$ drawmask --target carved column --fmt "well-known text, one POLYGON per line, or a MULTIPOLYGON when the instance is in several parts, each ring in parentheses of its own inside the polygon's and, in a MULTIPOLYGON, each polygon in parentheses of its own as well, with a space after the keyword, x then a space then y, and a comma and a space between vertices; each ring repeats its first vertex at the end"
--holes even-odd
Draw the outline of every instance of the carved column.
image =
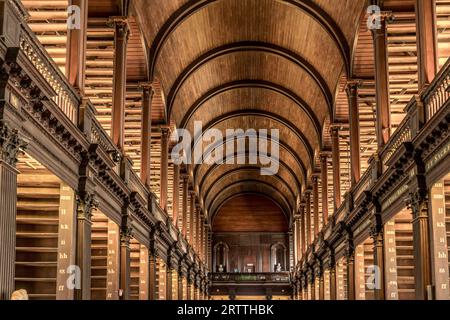
POLYGON ((205 228, 204 245, 204 257, 205 261, 204 261, 206 266, 208 267, 210 265, 209 262, 209 226, 206 221, 205 224, 205 228))
POLYGON ((300 215, 295 218, 295 224, 296 244, 296 253, 297 251, 296 259, 294 267, 300 260, 302 255, 302 249, 301 230, 301 215, 300 215))
POLYGON ((307 277, 303 272, 301 275, 302 297, 302 300, 308 300, 308 291, 307 284, 308 282, 307 277))
POLYGON ((390 113, 390 103, 389 80, 388 51, 387 20, 387 14, 382 14, 380 18, 380 27, 372 29, 373 42, 374 46, 375 72, 376 96, 376 117, 378 150, 381 150, 387 143, 390 137, 391 124, 390 113))
POLYGON ((178 270, 178 285, 178 299, 176 300, 184 300, 183 293, 184 292, 183 287, 183 275, 181 265, 181 261, 178 270))
POLYGON ((66 62, 65 66, 66 70, 66 75, 69 83, 77 89, 83 94, 84 94, 86 50, 86 36, 88 12, 88 3, 84 0, 71 0, 71 5, 79 8, 79 18, 77 11, 72 10, 69 20, 72 27, 68 28, 67 37, 66 62))
POLYGON ((334 206, 334 210, 336 210, 340 207, 341 203, 340 177, 340 159, 339 136, 339 129, 337 126, 333 126, 330 131, 331 131, 332 147, 333 181, 333 188, 334 206))
POLYGON ((321 171, 322 203, 322 204, 323 225, 326 226, 328 222, 328 214, 329 216, 328 209, 328 154, 324 152, 320 154, 321 167, 321 171))
POLYGON ((316 239, 319 232, 319 202, 318 181, 318 177, 317 175, 313 175, 312 179, 313 191, 313 208, 314 216, 313 214, 314 220, 314 235, 313 240, 316 239))
POLYGON ((355 253, 352 236, 348 235, 347 234, 346 245, 346 252, 345 252, 347 268, 347 296, 348 300, 355 300, 356 296, 355 295, 355 253))
POLYGON ((77 196, 77 215, 76 238, 76 252, 75 263, 81 270, 81 289, 75 289, 75 300, 90 300, 91 296, 91 253, 92 217, 92 210, 98 205, 93 194, 85 193, 77 196))
POLYGON ((157 255, 155 246, 155 242, 156 241, 152 240, 149 249, 149 300, 157 300, 157 285, 156 287, 157 279, 157 255))
POLYGON ((161 127, 161 152, 160 183, 160 205, 163 210, 167 212, 167 205, 168 183, 168 157, 169 135, 169 127, 161 127))
POLYGON ((169 254, 167 258, 166 269, 166 300, 173 300, 174 296, 173 298, 172 290, 173 292, 172 283, 172 279, 173 275, 172 273, 174 272, 172 258, 170 254, 169 254))
POLYGON ((411 193, 408 205, 408 208, 412 210, 413 218, 412 224, 413 226, 413 243, 414 251, 415 273, 415 283, 416 299, 421 300, 432 299, 427 293, 428 288, 432 285, 432 270, 429 227, 429 216, 428 212, 429 208, 428 201, 428 197, 426 189, 419 187, 415 193, 411 193))
POLYGON ((129 300, 130 290, 130 263, 131 265, 130 256, 130 242, 132 235, 132 229, 126 221, 121 227, 120 232, 120 276, 119 280, 120 282, 119 287, 122 291, 122 295, 119 296, 120 300, 129 300))
POLYGON ((182 222, 182 234, 185 239, 186 239, 187 235, 187 226, 188 206, 188 175, 183 173, 182 178, 182 217, 183 215, 182 222))
POLYGON ((17 155, 20 148, 25 147, 25 143, 20 139, 17 131, 10 128, 2 121, 0 121, 0 232, 1 236, 0 255, 0 300, 9 300, 15 288, 14 278, 15 272, 15 257, 16 235, 16 215, 17 193, 17 176, 18 172, 16 169, 17 155))
POLYGON ((375 285, 374 292, 375 300, 385 300, 385 283, 384 270, 385 266, 384 259, 384 229, 381 220, 381 214, 376 214, 373 218, 370 235, 373 241, 373 245, 374 265, 378 268, 374 272, 378 269, 378 274, 376 273, 374 274, 375 278, 375 285))
POLYGON ((179 180, 180 174, 180 169, 179 165, 175 164, 174 164, 173 168, 174 172, 173 179, 173 198, 172 202, 173 218, 174 225, 178 230, 178 225, 179 225, 178 221, 179 209, 179 198, 180 178, 179 180))
POLYGON ((360 130, 359 113, 359 109, 358 88, 361 82, 352 80, 354 81, 349 81, 346 88, 348 97, 349 105, 349 116, 350 136, 350 140, 351 182, 352 187, 357 184, 360 178, 361 173, 360 156, 360 130))
POLYGON ((194 230, 195 226, 194 222, 195 214, 195 193, 193 190, 189 190, 190 196, 190 214, 189 223, 190 221, 189 230, 189 241, 192 247, 194 247, 194 230))
POLYGON ((301 248, 302 258, 306 250, 306 235, 305 216, 305 203, 301 203, 300 206, 300 211, 301 229, 301 248))
POLYGON ((319 300, 325 300, 325 295, 324 278, 324 273, 321 266, 317 269, 316 276, 319 281, 319 300))
POLYGON ((435 0, 416 0, 415 3, 417 36, 418 40, 417 46, 418 54, 419 93, 431 83, 437 73, 438 67, 437 31, 435 4, 435 0))
POLYGON ((201 213, 200 214, 201 209, 200 206, 197 202, 196 204, 196 208, 195 213, 196 218, 195 225, 195 245, 194 247, 199 257, 201 257, 200 244, 200 235, 201 229, 200 224, 201 217, 200 219, 201 213))
POLYGON ((192 294, 192 284, 191 273, 190 268, 187 273, 187 300, 193 300, 192 294))
POLYGON ((150 176, 151 154, 151 139, 152 121, 151 117, 152 101, 153 93, 152 86, 150 82, 144 82, 139 84, 140 88, 142 88, 142 113, 141 136, 141 169, 140 173, 141 181, 148 187, 150 187, 150 176))
POLYGON ((199 246, 200 258, 203 263, 205 263, 204 254, 204 230, 205 232, 203 213, 200 218, 200 242, 199 246))
POLYGON ((330 279, 329 277, 330 285, 330 300, 336 300, 337 296, 336 279, 336 265, 333 250, 329 249, 329 259, 328 266, 330 274, 330 279))
POLYGON ((129 27, 127 17, 117 16, 115 17, 110 17, 108 24, 114 28, 115 34, 114 43, 115 51, 113 65, 114 69, 113 74, 114 74, 113 81, 113 100, 112 111, 111 134, 114 143, 122 150, 124 146, 124 124, 125 110, 126 88, 126 51, 129 34, 129 27))
POLYGON ((311 298, 310 300, 314 300, 316 299, 315 292, 315 285, 314 270, 311 269, 308 273, 308 282, 310 286, 310 290, 311 298))
POLYGON ((311 243, 311 218, 311 201, 310 197, 311 195, 311 191, 307 190, 305 195, 306 201, 306 246, 306 251, 311 243))

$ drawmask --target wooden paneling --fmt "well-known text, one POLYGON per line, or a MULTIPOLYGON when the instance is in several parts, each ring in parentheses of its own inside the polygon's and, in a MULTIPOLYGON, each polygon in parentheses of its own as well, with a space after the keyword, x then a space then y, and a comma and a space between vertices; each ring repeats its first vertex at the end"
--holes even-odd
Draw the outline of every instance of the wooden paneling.
POLYGON ((127 71, 127 81, 130 82, 147 81, 147 63, 143 45, 143 37, 141 36, 141 32, 136 22, 135 17, 129 17, 130 34, 127 45, 127 57, 126 61, 127 71))
MULTIPOLYGON (((272 272, 275 270, 271 263, 276 260, 272 255, 271 249, 274 244, 282 244, 288 249, 288 237, 286 233, 261 233, 257 232, 247 233, 225 232, 214 233, 212 246, 215 248, 216 244, 222 243, 227 245, 229 249, 228 254, 228 265, 224 265, 225 272, 238 272, 247 273, 249 267, 254 272, 272 272)), ((218 268, 221 263, 218 257, 213 258, 213 272, 219 272, 218 268)), ((288 268, 288 260, 287 256, 288 250, 286 249, 285 265, 281 264, 284 272, 288 268)))
POLYGON ((107 17, 116 15, 120 15, 120 13, 118 5, 119 1, 113 0, 89 0, 89 16, 94 17, 107 17))
POLYGON ((254 195, 247 195, 243 196, 238 196, 230 200, 220 208, 213 222, 213 232, 287 232, 287 221, 281 209, 272 201, 265 197, 254 195))
MULTIPOLYGON (((59 232, 60 181, 45 169, 31 170, 22 169, 22 173, 18 175, 16 242, 15 282, 16 290, 23 289, 27 290, 30 299, 44 299, 49 300, 56 299, 57 287, 58 242, 59 232)), ((67 259, 70 256, 66 253, 67 259)))

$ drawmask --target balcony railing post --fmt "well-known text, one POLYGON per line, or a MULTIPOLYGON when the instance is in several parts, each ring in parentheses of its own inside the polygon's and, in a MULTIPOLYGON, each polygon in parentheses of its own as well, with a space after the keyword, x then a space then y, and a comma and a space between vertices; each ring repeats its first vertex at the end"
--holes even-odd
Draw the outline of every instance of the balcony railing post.
POLYGON ((421 97, 415 96, 410 102, 406 108, 407 115, 410 128, 411 132, 411 140, 417 134, 424 125, 426 120, 425 106, 421 97))
POLYGON ((121 158, 120 173, 120 175, 123 180, 126 184, 129 184, 133 164, 131 159, 127 156, 125 156, 121 158))
POLYGON ((92 122, 92 120, 95 116, 95 112, 96 112, 94 108, 90 102, 89 99, 83 98, 81 102, 79 107, 78 120, 78 128, 84 133, 88 140, 89 141, 91 142, 92 122))

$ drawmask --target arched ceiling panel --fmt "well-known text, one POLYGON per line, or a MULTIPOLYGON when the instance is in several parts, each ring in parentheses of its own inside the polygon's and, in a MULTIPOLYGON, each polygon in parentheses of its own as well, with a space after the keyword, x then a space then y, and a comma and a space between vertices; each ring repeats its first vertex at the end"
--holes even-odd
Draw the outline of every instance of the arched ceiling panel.
MULTIPOLYGON (((240 129, 246 131, 249 129, 253 129, 257 131, 264 129, 268 130, 268 134, 272 133, 267 128, 279 130, 279 139, 283 141, 289 142, 289 144, 299 157, 305 164, 306 170, 310 170, 313 162, 313 151, 309 143, 305 138, 302 132, 296 130, 292 123, 289 123, 287 119, 282 119, 270 113, 256 110, 239 110, 239 112, 234 112, 222 115, 221 117, 203 126, 204 131, 211 128, 217 129, 221 131, 224 138, 226 135, 226 130, 232 128, 233 130, 240 129)), ((200 138, 198 135, 192 138, 196 141, 192 145, 192 151, 196 144, 200 142, 200 138)), ((188 128, 189 131, 194 132, 193 126, 188 128)), ((203 145, 205 149, 209 143, 204 142, 203 145)))
POLYGON ((214 215, 223 203, 232 197, 236 195, 251 193, 262 194, 267 196, 273 199, 283 210, 287 217, 292 213, 292 209, 284 196, 280 195, 282 194, 272 186, 258 180, 247 180, 245 181, 234 182, 229 185, 225 187, 217 194, 212 202, 210 207, 207 213, 210 219, 214 217, 214 215))
POLYGON ((272 232, 276 233, 289 231, 288 220, 279 205, 272 199, 266 196, 254 194, 244 194, 232 198, 225 202, 218 211, 214 219, 211 224, 212 233, 225 232, 272 232))
MULTIPOLYGON (((303 11, 279 1, 269 0, 221 0, 214 2, 194 13, 180 24, 168 37, 162 47, 157 57, 156 70, 166 92, 173 84, 178 75, 193 61, 205 52, 221 45, 234 42, 250 40, 272 43, 289 49, 299 54, 316 67, 323 76, 330 88, 335 87, 337 80, 336 76, 344 66, 340 51, 331 37, 319 22, 303 11), (183 54, 174 54, 174 52, 183 52, 183 54), (329 61, 334 63, 321 63, 324 61, 329 61)), ((344 16, 352 13, 341 12, 344 16)), ((336 10, 340 11, 340 6, 336 6, 336 10)))
POLYGON ((180 12, 184 11, 182 7, 194 1, 186 0, 167 0, 163 1, 157 0, 132 0, 131 5, 134 6, 134 10, 140 22, 144 25, 145 37, 149 47, 155 40, 155 38, 164 25, 168 23, 172 16, 178 15, 180 12))
POLYGON ((244 168, 237 166, 216 166, 194 165, 195 183, 202 185, 202 192, 210 212, 214 212, 227 199, 235 194, 249 192, 264 194, 274 199, 289 215, 294 207, 298 189, 306 182, 305 175, 311 174, 314 154, 321 149, 324 120, 328 117, 334 120, 333 95, 341 74, 349 71, 350 54, 357 28, 358 20, 367 1, 363 0, 173 0, 163 1, 133 0, 133 5, 149 49, 149 69, 150 77, 158 76, 165 95, 170 119, 193 132, 193 122, 200 119, 203 123, 203 129, 216 128, 225 136, 226 129, 278 129, 280 133, 280 159, 283 165, 276 176, 261 176, 257 169, 244 168))
MULTIPOLYGON (((231 176, 237 172, 241 173, 244 171, 260 174, 260 167, 246 164, 235 164, 233 165, 224 165, 211 167, 211 170, 201 186, 200 191, 200 196, 206 200, 211 194, 216 187, 222 187, 224 182, 226 181, 225 177, 231 176)), ((281 164, 277 174, 275 175, 276 181, 274 186, 280 185, 289 189, 287 196, 292 196, 295 202, 295 199, 299 193, 295 179, 291 174, 285 164, 281 164)))
POLYGON ((251 180, 256 181, 273 186, 286 200, 290 205, 292 209, 295 205, 295 196, 289 186, 282 180, 277 176, 261 176, 259 170, 239 170, 228 173, 223 175, 208 189, 204 199, 204 207, 208 209, 210 208, 211 202, 217 195, 223 189, 237 181, 247 181, 251 180))
POLYGON ((357 24, 360 17, 360 13, 368 6, 367 1, 363 0, 353 0, 349 1, 333 0, 314 0, 314 2, 328 14, 334 22, 338 25, 344 36, 348 39, 348 43, 352 46, 355 36, 355 27, 357 24), (344 12, 350 12, 353 14, 341 14, 344 12))
MULTIPOLYGON (((235 164, 221 165, 218 164, 206 166, 199 166, 197 173, 200 178, 197 182, 197 184, 200 194, 203 194, 203 191, 208 188, 211 182, 224 173, 234 170, 238 168, 249 167, 257 167, 261 170, 261 167, 256 165, 249 165, 247 160, 249 156, 249 153, 233 153, 237 160, 235 164)), ((293 169, 284 161, 280 160, 279 176, 283 178, 298 194, 301 192, 301 177, 298 177, 293 169)))
MULTIPOLYGON (((306 176, 305 167, 301 159, 297 157, 296 153, 294 151, 289 145, 282 141, 279 141, 279 152, 280 166, 289 172, 295 179, 294 185, 298 187, 305 183, 306 176)), ((236 150, 224 150, 224 158, 231 158, 233 155, 236 164, 230 165, 225 164, 217 165, 216 164, 212 165, 204 164, 196 166, 193 172, 194 176, 194 181, 197 187, 200 192, 204 186, 206 179, 208 179, 210 174, 214 171, 224 172, 237 165, 238 161, 244 160, 243 157, 248 156, 249 151, 239 152, 236 150)), ((230 140, 225 138, 223 143, 226 145, 230 140)), ((248 160, 243 163, 248 164, 248 160)), ((242 141, 243 137, 238 140, 242 141)))
POLYGON ((234 89, 226 91, 216 95, 198 107, 197 111, 192 116, 186 126, 192 135, 195 121, 201 121, 205 125, 215 119, 217 119, 226 114, 233 112, 239 112, 239 110, 260 110, 272 113, 284 119, 288 119, 300 131, 301 131, 314 150, 320 148, 320 128, 315 128, 314 122, 309 118, 308 114, 290 99, 277 92, 261 87, 257 87, 255 82, 255 87, 238 87, 234 89))
POLYGON ((212 54, 207 54, 210 60, 201 59, 178 78, 176 83, 168 95, 168 106, 169 112, 173 112, 173 119, 177 124, 185 111, 200 97, 214 88, 226 83, 242 80, 266 80, 283 87, 297 94, 300 87, 311 88, 302 92, 301 99, 309 106, 319 119, 321 124, 324 115, 329 112, 332 105, 332 94, 324 80, 313 66, 307 64, 301 57, 297 57, 292 53, 288 53, 281 48, 275 48, 269 44, 250 42, 232 44, 216 51, 212 54), (263 68, 260 66, 268 66, 263 68))

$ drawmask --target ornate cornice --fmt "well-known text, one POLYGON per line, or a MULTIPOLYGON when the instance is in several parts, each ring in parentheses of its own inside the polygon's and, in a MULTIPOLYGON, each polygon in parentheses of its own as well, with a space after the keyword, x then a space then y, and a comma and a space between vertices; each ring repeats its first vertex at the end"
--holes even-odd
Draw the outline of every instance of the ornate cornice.
POLYGON ((98 207, 98 202, 95 197, 95 194, 89 193, 84 192, 83 194, 77 194, 76 196, 77 208, 77 215, 78 219, 84 219, 88 221, 91 221, 92 215, 92 211, 96 208, 98 207))

